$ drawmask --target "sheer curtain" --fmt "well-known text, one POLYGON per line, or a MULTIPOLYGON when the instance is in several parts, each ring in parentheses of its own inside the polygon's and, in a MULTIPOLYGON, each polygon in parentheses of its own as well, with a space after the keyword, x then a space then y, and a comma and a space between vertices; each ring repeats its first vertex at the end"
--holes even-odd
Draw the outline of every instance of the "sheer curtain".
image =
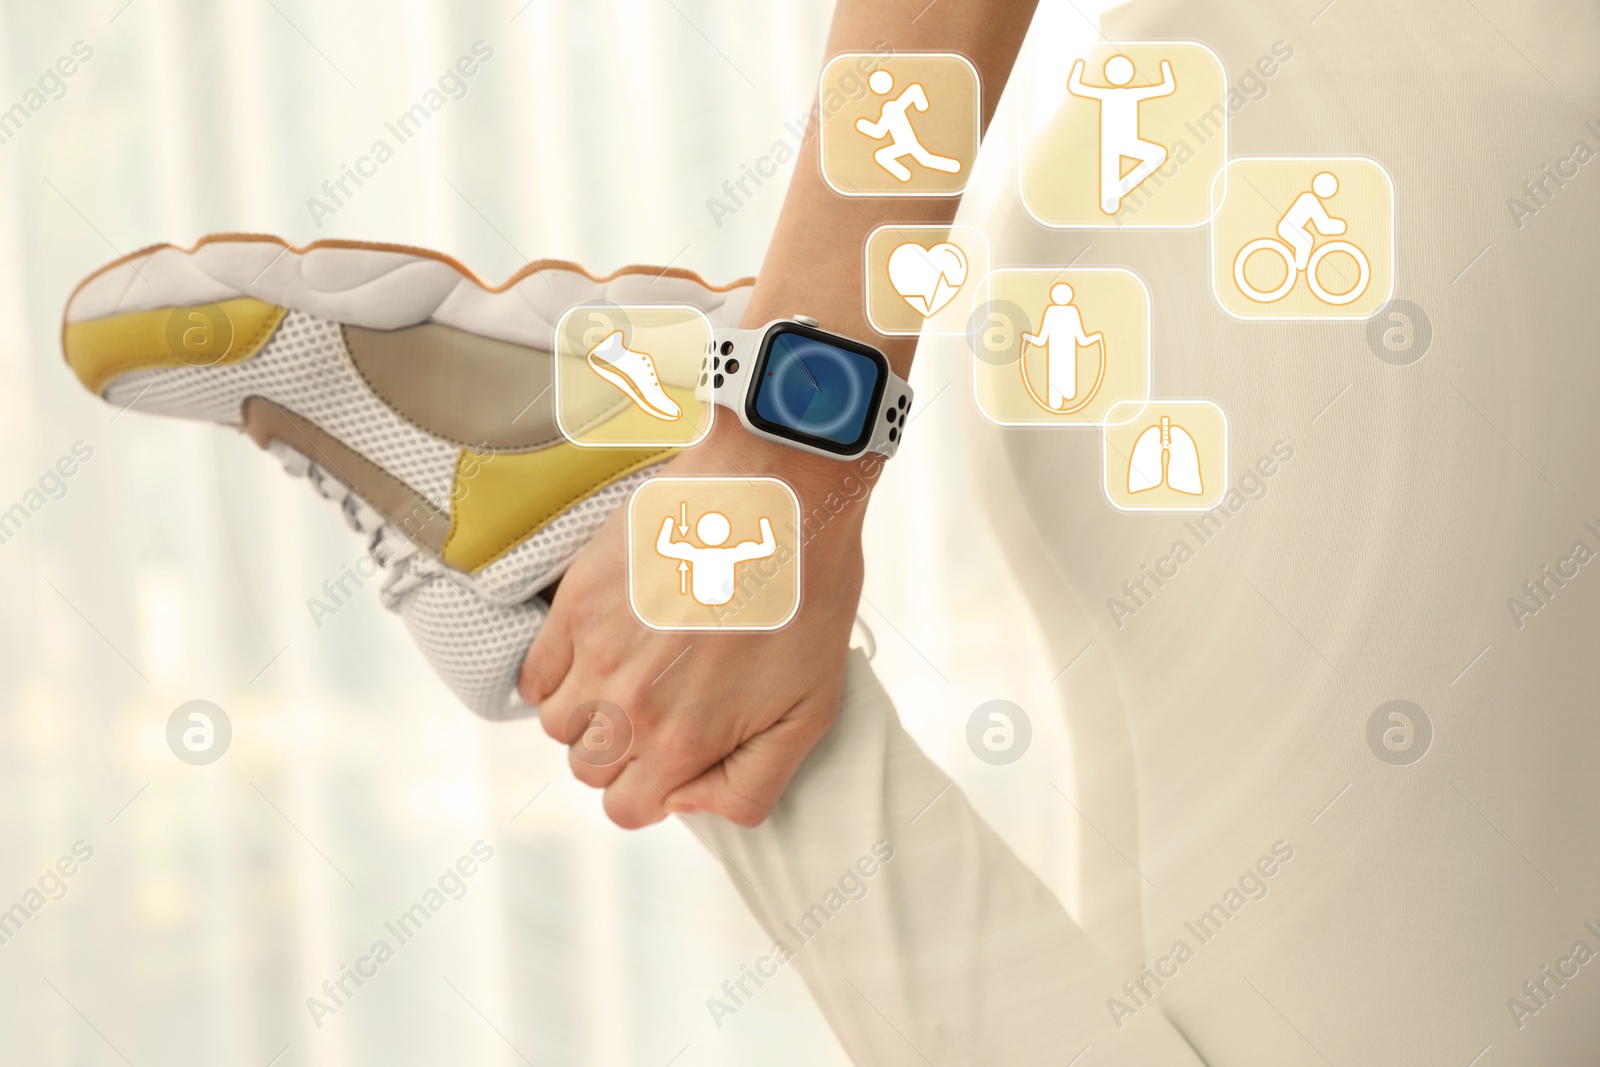
MULTIPOLYGON (((844 1060, 796 977, 783 974, 719 1029, 705 1001, 769 946, 701 845, 675 822, 631 836, 613 828, 535 725, 486 725, 455 706, 368 587, 332 616, 314 620, 306 602, 364 551, 330 508, 236 433, 113 411, 84 393, 59 360, 59 314, 72 285, 96 266, 149 244, 229 230, 417 244, 451 253, 493 282, 535 257, 574 258, 598 273, 635 261, 691 267, 717 283, 756 272, 782 197, 782 177, 733 197, 725 187, 801 121, 810 104, 831 4, 818 0, 752 5, 706 0, 482 0, 322 3, 305 0, 116 0, 44 4, 0 1, 0 114, 20 103, 26 116, 0 128, 0 512, 22 502, 29 517, 0 547, 0 911, 20 903, 28 918, 0 932, 0 1058, 9 1063, 266 1064, 828 1064, 844 1060), (214 701, 232 722, 232 747, 209 767, 180 763, 166 746, 168 716, 190 699, 214 701), (403 944, 387 926, 435 889, 448 902, 403 944), (432 90, 446 99, 421 131, 402 141, 389 127, 432 90), (361 185, 338 181, 382 140, 393 151, 361 185), (359 985, 344 976, 382 940, 394 953, 359 985), (476 874, 440 883, 462 856, 475 857, 476 874), (449 74, 463 55, 480 60, 472 77, 449 74), (46 875, 78 848, 72 876, 46 875), (71 477, 47 474, 78 448, 71 477)), ((877 664, 915 735, 1073 907, 1076 818, 1049 786, 1072 792, 1065 740, 1032 624, 974 503, 967 443, 969 357, 960 342, 929 347, 917 369, 922 425, 886 480, 870 524, 866 622, 876 639, 877 664), (1034 722, 1034 750, 1011 768, 987 767, 966 751, 967 716, 995 696, 1023 704, 1034 722)), ((979 200, 1006 195, 1010 160, 985 158, 979 200)), ((1070 12, 1055 24, 1069 40, 1091 32, 1070 12)))

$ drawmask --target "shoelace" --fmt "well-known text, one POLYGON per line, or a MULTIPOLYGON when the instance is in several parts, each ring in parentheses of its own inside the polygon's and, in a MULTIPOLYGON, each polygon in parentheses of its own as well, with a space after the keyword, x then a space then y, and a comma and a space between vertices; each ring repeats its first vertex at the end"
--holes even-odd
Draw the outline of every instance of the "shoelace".
MULTIPOLYGON (((441 565, 425 554, 378 513, 361 501, 343 481, 301 453, 275 439, 268 447, 291 475, 305 478, 320 496, 338 505, 341 514, 351 529, 368 537, 368 552, 386 573, 379 593, 384 606, 395 611, 408 593, 442 573, 441 565)), ((852 628, 862 636, 860 646, 869 662, 875 657, 877 642, 866 621, 858 613, 852 628)))
POLYGON ((295 449, 275 439, 269 448, 291 475, 305 478, 318 495, 336 504, 347 525, 354 531, 367 536, 367 552, 385 573, 380 589, 380 597, 385 607, 394 611, 409 592, 430 580, 440 572, 440 565, 425 554, 381 515, 363 502, 340 478, 295 449))

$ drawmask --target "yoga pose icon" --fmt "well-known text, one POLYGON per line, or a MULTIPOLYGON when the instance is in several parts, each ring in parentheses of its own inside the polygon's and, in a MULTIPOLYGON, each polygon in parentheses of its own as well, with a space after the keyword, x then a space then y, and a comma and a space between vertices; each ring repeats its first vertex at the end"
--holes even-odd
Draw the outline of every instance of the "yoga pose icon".
POLYGON ((1103 74, 1109 86, 1088 86, 1083 81, 1085 65, 1081 59, 1074 64, 1068 80, 1068 91, 1077 96, 1100 102, 1100 203, 1104 213, 1113 214, 1120 209, 1122 200, 1167 160, 1166 146, 1142 138, 1140 134, 1140 105, 1145 100, 1171 95, 1178 87, 1169 61, 1161 60, 1162 81, 1157 85, 1130 86, 1136 68, 1128 57, 1118 53, 1104 63, 1103 74), (1136 160, 1136 167, 1124 176, 1121 169, 1124 157, 1136 160))

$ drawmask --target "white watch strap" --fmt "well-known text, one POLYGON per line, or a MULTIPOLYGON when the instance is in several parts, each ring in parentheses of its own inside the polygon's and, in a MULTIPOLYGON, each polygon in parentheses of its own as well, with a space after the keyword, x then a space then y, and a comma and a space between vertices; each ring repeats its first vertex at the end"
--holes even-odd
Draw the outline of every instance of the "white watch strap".
MULTIPOLYGON (((772 436, 749 424, 744 407, 750 384, 750 378, 762 341, 774 323, 756 329, 723 329, 717 331, 710 351, 706 355, 696 389, 697 399, 715 403, 736 413, 747 428, 762 436, 772 436)), ((878 453, 887 458, 895 454, 902 440, 914 393, 906 381, 890 370, 880 405, 870 414, 872 433, 864 451, 878 453)))

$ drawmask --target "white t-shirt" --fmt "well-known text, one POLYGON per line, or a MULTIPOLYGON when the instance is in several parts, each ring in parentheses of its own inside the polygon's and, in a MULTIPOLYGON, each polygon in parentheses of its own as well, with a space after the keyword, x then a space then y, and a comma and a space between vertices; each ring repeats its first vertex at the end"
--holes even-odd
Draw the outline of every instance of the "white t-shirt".
MULTIPOLYGON (((1400 4, 1299 0, 1136 2, 1106 18, 1109 39, 1200 40, 1218 52, 1241 101, 1229 118, 1232 156, 1367 156, 1385 165, 1396 187, 1397 311, 1369 322, 1244 322, 1228 317, 1211 296, 1208 229, 1093 234, 1087 264, 1127 265, 1145 280, 1153 302, 1153 394, 1214 399, 1229 415, 1232 493, 1216 517, 1121 514, 1103 500, 1099 437, 1079 431, 1013 433, 973 421, 980 445, 1009 461, 1019 483, 984 478, 990 511, 1061 662, 1097 646, 1061 683, 1079 766, 1083 808, 1142 872, 1086 834, 1083 923, 1135 982, 1145 965, 1171 974, 1132 1010, 1165 1012, 1211 1067, 1473 1062, 1580 1065, 1600 1058, 1600 362, 1600 6, 1570 3, 1494 4, 1415 0, 1400 4), (1282 41, 1293 56, 1265 62, 1282 41)), ((1009 201, 987 225, 996 263, 1066 263, 1084 244, 1083 235, 1043 230, 1009 201)))

